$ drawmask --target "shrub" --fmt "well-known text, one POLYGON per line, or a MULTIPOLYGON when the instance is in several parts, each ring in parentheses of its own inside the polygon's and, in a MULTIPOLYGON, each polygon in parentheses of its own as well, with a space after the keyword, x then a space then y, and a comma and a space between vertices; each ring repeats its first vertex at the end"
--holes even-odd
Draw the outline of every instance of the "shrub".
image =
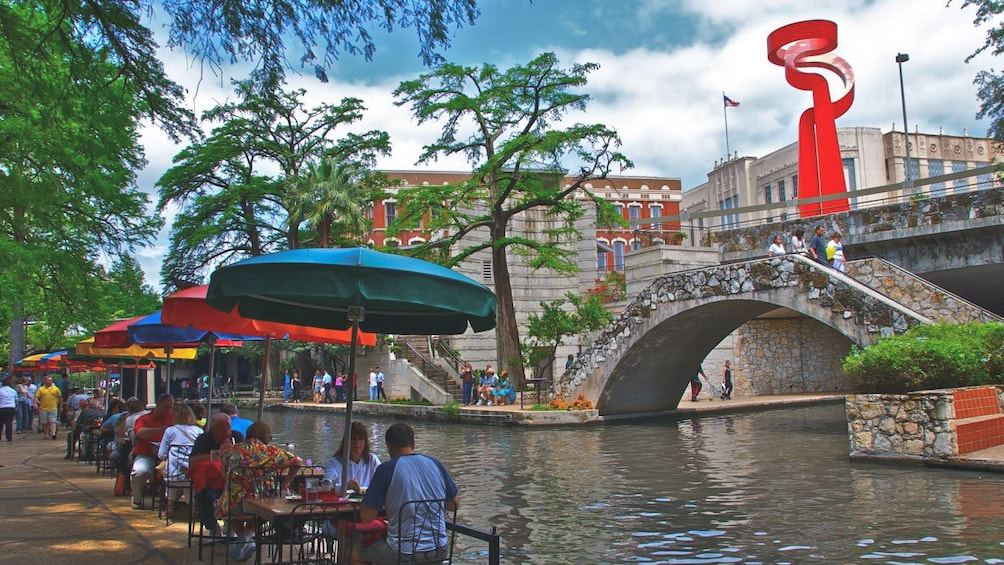
POLYGON ((945 323, 915 327, 901 335, 888 338, 864 350, 855 347, 844 361, 843 370, 858 391, 866 393, 904 393, 909 391, 993 384, 1004 381, 1004 324, 974 322, 966 324, 951 324, 945 323))

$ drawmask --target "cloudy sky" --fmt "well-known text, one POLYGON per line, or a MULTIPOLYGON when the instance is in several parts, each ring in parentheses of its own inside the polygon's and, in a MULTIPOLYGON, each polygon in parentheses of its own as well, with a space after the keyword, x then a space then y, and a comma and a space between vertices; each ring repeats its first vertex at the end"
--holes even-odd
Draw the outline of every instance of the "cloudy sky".
MULTIPOLYGON (((728 110, 729 147, 740 155, 759 156, 797 140, 797 117, 810 103, 810 94, 788 86, 782 69, 766 61, 766 35, 789 22, 823 18, 837 22, 839 45, 835 53, 850 63, 856 78, 856 98, 850 110, 836 125, 902 129, 897 53, 908 53, 911 60, 903 65, 910 130, 984 136, 989 124, 975 119, 978 106, 972 79, 979 70, 992 68, 997 62, 984 54, 968 64, 964 60, 983 43, 985 31, 973 26, 974 10, 961 10, 959 0, 946 7, 946 0, 535 0, 478 0, 482 14, 474 26, 458 30, 445 57, 452 62, 476 66, 488 62, 502 68, 524 63, 544 51, 555 51, 563 65, 585 62, 599 63, 585 90, 593 97, 585 113, 568 117, 576 122, 603 123, 618 130, 623 142, 622 149, 636 164, 627 174, 679 177, 685 190, 703 182, 716 161, 726 155, 722 92, 741 104, 728 110)), ((405 29, 386 34, 375 30, 377 53, 372 61, 348 57, 329 70, 330 83, 322 84, 309 73, 290 76, 289 86, 307 89, 310 104, 353 96, 364 100, 369 110, 357 130, 383 129, 390 133, 394 153, 377 164, 384 169, 413 169, 423 145, 435 141, 439 130, 435 124, 415 125, 407 108, 394 107, 391 92, 402 81, 422 73, 414 30, 405 29)), ((183 52, 163 52, 169 75, 188 89, 192 109, 199 113, 231 97, 230 78, 243 78, 242 69, 224 69, 224 76, 201 70, 183 52)), ((150 192, 179 149, 160 132, 149 128, 143 136, 149 164, 139 179, 141 188, 150 192)), ((156 245, 138 253, 149 283, 158 286, 160 262, 166 250, 166 230, 156 245)), ((470 170, 462 159, 445 159, 428 168, 439 170, 470 170)))

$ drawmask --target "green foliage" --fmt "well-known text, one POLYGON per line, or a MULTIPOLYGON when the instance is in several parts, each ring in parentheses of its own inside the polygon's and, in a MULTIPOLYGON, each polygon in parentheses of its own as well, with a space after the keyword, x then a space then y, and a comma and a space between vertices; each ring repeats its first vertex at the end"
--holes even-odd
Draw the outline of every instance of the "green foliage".
POLYGON ((623 300, 626 296, 626 279, 624 275, 616 271, 611 271, 602 279, 596 279, 596 286, 587 289, 587 296, 596 296, 602 304, 607 304, 623 300))
MULTIPOLYGON (((973 82, 977 87, 977 98, 982 102, 976 117, 978 119, 990 118, 991 122, 989 134, 999 141, 1004 141, 1004 72, 989 69, 978 72, 973 82)), ((974 26, 978 27, 991 24, 987 31, 985 43, 966 59, 969 63, 976 55, 987 51, 996 57, 1004 53, 1004 24, 999 20, 1004 11, 1004 4, 998 0, 962 0, 962 9, 972 6, 976 6, 976 15, 974 19, 974 26)))
POLYGON ((864 350, 854 348, 843 364, 843 371, 853 382, 858 391, 870 393, 904 393, 909 391, 1004 383, 1004 323, 974 323, 965 324, 941 324, 916 327, 901 335, 888 338, 864 350))
MULTIPOLYGON (((415 229, 424 222, 423 229, 438 235, 415 249, 414 254, 452 266, 479 252, 490 252, 498 304, 498 359, 507 361, 521 356, 508 264, 510 254, 521 258, 529 267, 561 273, 576 272, 574 244, 581 236, 574 223, 586 212, 576 193, 596 201, 603 211, 610 209, 588 189, 592 181, 604 178, 614 169, 633 165, 618 149, 621 141, 615 131, 602 124, 572 123, 568 114, 584 110, 589 97, 582 92, 589 74, 598 66, 589 62, 562 69, 554 53, 544 53, 526 64, 503 70, 489 64, 473 68, 447 62, 414 80, 405 81, 394 91, 398 105, 409 105, 419 124, 436 120, 443 122, 439 139, 425 147, 420 162, 434 162, 439 156, 464 155, 474 168, 468 181, 454 185, 409 187, 398 191, 399 211, 392 230, 415 229), (512 220, 519 215, 540 222, 542 238, 532 238, 511 234, 512 220)), ((521 378, 519 366, 512 366, 517 383, 521 378)))
POLYGON ((204 113, 203 120, 218 124, 208 139, 185 148, 174 159, 175 165, 156 182, 160 190, 159 212, 173 204, 182 208, 172 227, 170 249, 162 271, 165 285, 171 286, 181 281, 201 281, 217 265, 284 249, 300 248, 306 242, 318 246, 359 240, 358 232, 368 225, 361 212, 374 196, 380 179, 368 170, 378 155, 389 153, 389 135, 385 132, 346 133, 338 139, 336 133, 362 119, 365 108, 358 98, 344 98, 337 104, 323 104, 309 109, 303 104, 304 89, 284 91, 279 84, 274 91, 266 91, 255 81, 234 82, 237 101, 219 105, 204 113), (264 168, 280 171, 273 177, 256 173, 264 168), (313 230, 300 230, 306 220, 313 230))
POLYGON ((451 420, 456 420, 459 418, 460 410, 460 405, 456 400, 451 400, 442 406, 441 410, 446 417, 451 420))
POLYGON ((604 305, 603 298, 597 294, 591 294, 586 297, 582 297, 569 292, 563 298, 547 303, 540 303, 542 313, 529 313, 527 325, 528 339, 520 345, 525 366, 539 367, 552 361, 557 347, 561 345, 566 337, 578 335, 584 336, 591 332, 604 328, 612 322, 614 316, 604 305))

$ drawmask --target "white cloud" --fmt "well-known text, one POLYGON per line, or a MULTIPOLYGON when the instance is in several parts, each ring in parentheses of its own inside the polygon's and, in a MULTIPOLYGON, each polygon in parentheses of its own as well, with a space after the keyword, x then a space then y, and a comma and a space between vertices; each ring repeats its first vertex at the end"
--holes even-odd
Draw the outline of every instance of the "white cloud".
MULTIPOLYGON (((783 69, 766 61, 766 36, 777 27, 805 19, 830 19, 838 24, 839 45, 835 52, 852 66, 856 80, 856 99, 848 114, 838 119, 838 126, 902 127, 896 52, 909 53, 911 60, 904 65, 907 107, 911 128, 957 134, 983 135, 987 126, 973 118, 979 107, 972 80, 978 70, 991 68, 993 59, 985 55, 968 65, 963 60, 983 43, 984 32, 972 26, 972 11, 929 0, 767 0, 755 3, 744 0, 644 0, 632 4, 647 31, 633 34, 638 47, 620 53, 604 48, 598 33, 596 47, 577 51, 560 47, 561 37, 541 36, 541 41, 555 43, 563 65, 591 60, 602 67, 591 76, 586 90, 592 97, 587 113, 568 116, 572 121, 604 123, 618 130, 624 142, 623 151, 637 163, 630 173, 681 177, 685 189, 703 182, 707 171, 726 154, 721 92, 742 103, 728 112, 729 146, 742 155, 762 155, 796 140, 798 115, 810 104, 811 96, 786 84, 783 69), (668 26, 673 18, 696 18, 695 39, 679 49, 657 51, 648 47, 649 31, 668 26)), ((391 93, 402 79, 418 76, 382 76, 377 67, 364 84, 337 80, 323 85, 310 76, 291 77, 290 86, 308 90, 308 105, 352 95, 364 99, 369 111, 354 130, 382 129, 390 132, 394 154, 379 161, 380 168, 413 169, 424 145, 433 142, 439 135, 438 123, 415 124, 407 107, 395 107, 391 93)), ((169 74, 189 89, 192 108, 200 112, 229 97, 232 91, 228 81, 194 72, 183 56, 173 54, 166 60, 169 74)), ((163 134, 147 132, 143 137, 150 163, 140 185, 147 189, 168 166, 177 149, 163 134)), ((449 54, 465 64, 486 53, 505 53, 504 45, 490 44, 482 52, 449 54)), ((466 170, 470 166, 459 156, 424 167, 441 170, 466 170)), ((592 30, 586 13, 581 21, 552 23, 592 30)), ((143 264, 152 266, 164 248, 163 239, 143 264)), ((495 59, 491 62, 505 69, 515 61, 495 59)), ((546 19, 547 3, 532 4, 546 19)), ((148 281, 159 281, 158 272, 147 270, 148 281)))

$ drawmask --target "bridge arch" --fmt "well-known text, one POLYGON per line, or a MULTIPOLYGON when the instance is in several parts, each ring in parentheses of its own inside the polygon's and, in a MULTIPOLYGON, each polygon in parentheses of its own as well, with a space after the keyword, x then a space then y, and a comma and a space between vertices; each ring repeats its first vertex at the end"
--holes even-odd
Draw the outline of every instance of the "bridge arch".
POLYGON ((658 278, 634 299, 620 316, 555 383, 555 393, 570 399, 580 394, 591 400, 603 416, 654 413, 675 408, 686 386, 707 354, 720 342, 742 324, 771 312, 784 309, 812 318, 864 348, 882 336, 903 332, 910 326, 931 321, 834 270, 795 254, 673 273, 658 278))

